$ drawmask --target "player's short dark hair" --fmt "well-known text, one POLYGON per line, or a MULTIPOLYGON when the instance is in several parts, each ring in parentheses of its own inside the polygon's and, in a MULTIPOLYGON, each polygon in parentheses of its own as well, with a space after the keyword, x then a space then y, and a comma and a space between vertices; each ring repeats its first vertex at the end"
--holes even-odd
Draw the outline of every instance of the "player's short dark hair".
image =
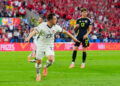
POLYGON ((52 17, 56 15, 54 13, 50 13, 49 15, 48 13, 47 19, 48 21, 52 19, 54 18, 52 17))
POLYGON ((87 8, 81 8, 81 12, 88 11, 87 8))

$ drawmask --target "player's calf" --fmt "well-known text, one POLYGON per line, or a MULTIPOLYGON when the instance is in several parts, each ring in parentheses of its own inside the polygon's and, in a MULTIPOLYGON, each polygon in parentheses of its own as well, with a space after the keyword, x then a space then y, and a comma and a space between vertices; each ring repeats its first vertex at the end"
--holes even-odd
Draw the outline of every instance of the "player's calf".
POLYGON ((41 61, 39 61, 37 60, 35 65, 36 69, 37 75, 36 81, 40 81, 41 79, 40 71, 42 64, 41 66, 41 61))
POLYGON ((52 64, 54 61, 54 57, 55 56, 52 55, 48 56, 48 59, 44 67, 47 68, 52 65, 52 64))
POLYGON ((48 56, 48 59, 44 67, 43 74, 44 77, 48 76, 47 75, 47 68, 51 66, 54 60, 54 56, 48 56))
POLYGON ((75 46, 74 49, 72 57, 72 64, 68 67, 70 68, 74 68, 75 67, 74 63, 75 63, 77 53, 78 47, 79 46, 75 46))
POLYGON ((85 68, 86 55, 86 47, 83 47, 83 52, 82 61, 81 68, 85 68))

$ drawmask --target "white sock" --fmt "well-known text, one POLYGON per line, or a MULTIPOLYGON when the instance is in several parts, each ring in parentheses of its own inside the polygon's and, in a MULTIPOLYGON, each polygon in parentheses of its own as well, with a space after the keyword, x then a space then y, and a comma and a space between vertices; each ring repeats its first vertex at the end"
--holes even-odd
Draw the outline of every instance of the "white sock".
POLYGON ((84 65, 85 65, 85 63, 81 63, 84 65))
POLYGON ((37 62, 35 65, 37 74, 38 76, 40 74, 40 70, 42 65, 40 63, 38 66, 37 62))
POLYGON ((71 63, 74 64, 74 62, 71 63))
POLYGON ((37 76, 39 75, 41 74, 37 74, 37 76))

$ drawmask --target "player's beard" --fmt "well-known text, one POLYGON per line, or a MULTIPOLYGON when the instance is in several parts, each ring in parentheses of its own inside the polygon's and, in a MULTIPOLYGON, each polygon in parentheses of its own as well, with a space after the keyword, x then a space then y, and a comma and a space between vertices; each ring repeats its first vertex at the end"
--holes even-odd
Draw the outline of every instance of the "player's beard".
POLYGON ((56 23, 54 24, 53 22, 53 26, 57 24, 56 23))

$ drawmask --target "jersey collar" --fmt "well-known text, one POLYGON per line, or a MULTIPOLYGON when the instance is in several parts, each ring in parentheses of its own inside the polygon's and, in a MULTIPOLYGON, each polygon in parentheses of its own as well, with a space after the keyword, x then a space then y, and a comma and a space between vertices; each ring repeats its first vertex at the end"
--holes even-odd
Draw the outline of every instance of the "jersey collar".
POLYGON ((47 26, 51 29, 53 27, 50 27, 47 23, 47 26))

